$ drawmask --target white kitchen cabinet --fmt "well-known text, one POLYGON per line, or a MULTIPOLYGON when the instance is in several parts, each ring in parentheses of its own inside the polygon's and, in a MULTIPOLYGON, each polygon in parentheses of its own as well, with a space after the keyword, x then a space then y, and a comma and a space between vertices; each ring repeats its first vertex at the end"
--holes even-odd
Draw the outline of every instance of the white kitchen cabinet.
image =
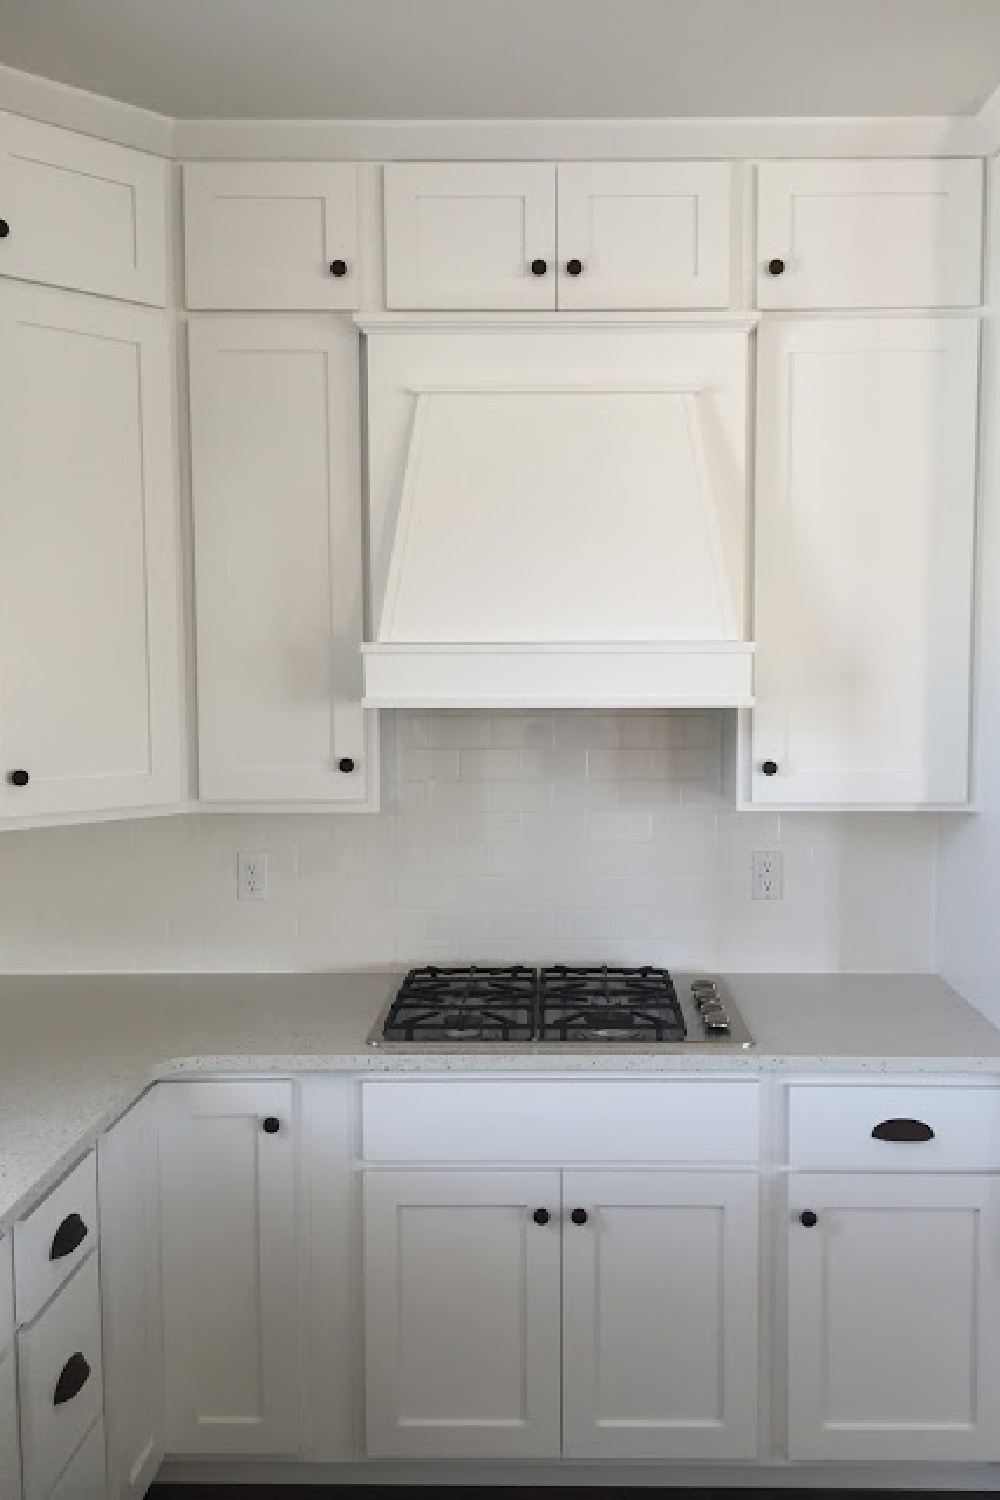
POLYGON ((750 798, 755 805, 962 805, 969 797, 969 736, 976 458, 978 327, 974 318, 783 320, 767 323, 759 332, 755 572, 756 706, 753 712, 750 798))
POLYGON ((450 309, 553 310, 556 304, 556 169, 548 163, 398 163, 384 166, 384 221, 387 307, 391 309, 450 309))
POLYGON ((21 1490, 21 1473, 18 1419, 16 1351, 12 1345, 0 1352, 0 1497, 4 1500, 20 1500, 21 1490))
POLYGON ((551 1170, 368 1172, 365 1177, 365 1305, 367 1450, 369 1457, 556 1457, 560 1446, 560 1307, 559 1173, 551 1170), (535 1211, 548 1213, 548 1223, 535 1223, 535 1211))
POLYGON ((168 163, 158 157, 10 114, 0 114, 0 227, 0 275, 164 307, 166 303, 166 277, 168 163))
POLYGON ((560 309, 618 309, 725 308, 730 302, 730 203, 732 168, 725 162, 604 162, 561 164, 557 170, 558 240, 558 305, 560 309))
POLYGON ((0 518, 0 818, 15 819, 169 805, 180 797, 181 753, 179 585, 169 329, 164 315, 151 310, 8 282, 0 287, 0 442, 4 465, 0 518))
POLYGON ((983 166, 979 159, 943 159, 939 160, 795 161, 761 163, 758 168, 757 302, 764 309, 972 307, 981 301, 983 166))
POLYGON ((567 1458, 750 1459, 757 1451, 758 1180, 755 1173, 583 1172, 565 1173, 563 1247, 563 1448, 567 1458))
POLYGON ((358 334, 347 320, 306 316, 197 318, 190 327, 191 421, 196 584, 200 794, 203 802, 309 804, 375 807, 378 789, 375 715, 363 712, 360 645, 363 633, 363 588, 358 334))
POLYGON ((108 1500, 108 1480, 105 1445, 105 1432, 102 1422, 98 1419, 51 1490, 49 1500, 108 1500))
POLYGON ((157 1096, 149 1093, 98 1142, 102 1303, 108 1470, 109 1500, 142 1500, 162 1460, 163 1359, 160 1242, 157 1096))
POLYGON ((184 168, 184 221, 187 306, 194 309, 346 310, 360 306, 358 168, 355 164, 331 162, 265 163, 220 162, 187 164, 184 168))
POLYGON ((159 1086, 165 1387, 165 1448, 172 1455, 294 1455, 299 1445, 302 1418, 298 1311, 297 1122, 294 1085, 287 1080, 174 1083, 159 1086))
POLYGON ((790 1183, 788 1270, 789 1405, 788 1446, 792 1459, 817 1460, 919 1459, 996 1461, 1000 1456, 1000 1346, 994 1334, 1000 1320, 1000 1182, 988 1176, 830 1174, 791 1174, 790 1183))

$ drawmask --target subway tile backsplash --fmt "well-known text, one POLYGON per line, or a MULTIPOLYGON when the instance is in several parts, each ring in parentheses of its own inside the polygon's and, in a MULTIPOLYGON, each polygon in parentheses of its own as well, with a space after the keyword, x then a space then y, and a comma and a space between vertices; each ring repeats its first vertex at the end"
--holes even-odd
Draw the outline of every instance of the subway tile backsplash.
POLYGON ((401 713, 385 716, 383 812, 378 816, 214 814, 0 835, 0 967, 7 971, 294 970, 442 960, 610 960, 738 970, 934 969, 936 818, 930 815, 736 813, 723 795, 721 713, 401 713), (785 900, 766 904, 750 900, 750 854, 755 848, 782 850, 785 900), (267 850, 270 894, 266 903, 236 901, 236 857, 239 850, 267 850))

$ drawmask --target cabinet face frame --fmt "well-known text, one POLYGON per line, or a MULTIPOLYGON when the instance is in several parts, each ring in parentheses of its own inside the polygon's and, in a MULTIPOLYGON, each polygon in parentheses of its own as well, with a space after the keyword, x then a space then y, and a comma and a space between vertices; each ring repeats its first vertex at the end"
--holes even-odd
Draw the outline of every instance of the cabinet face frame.
POLYGON ((167 304, 167 264, 169 163, 158 157, 14 115, 0 113, 0 204, 11 231, 0 243, 0 275, 160 307, 167 304))

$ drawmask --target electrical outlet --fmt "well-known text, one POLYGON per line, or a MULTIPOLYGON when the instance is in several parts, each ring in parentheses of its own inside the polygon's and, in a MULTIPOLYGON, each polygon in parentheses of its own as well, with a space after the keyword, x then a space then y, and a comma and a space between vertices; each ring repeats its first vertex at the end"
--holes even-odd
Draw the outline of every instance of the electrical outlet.
POLYGON ((239 852, 237 856, 237 896, 240 901, 266 901, 268 897, 268 857, 266 852, 239 852))
POLYGON ((783 900, 783 861, 781 851, 754 851, 751 856, 751 896, 752 900, 773 901, 783 900))

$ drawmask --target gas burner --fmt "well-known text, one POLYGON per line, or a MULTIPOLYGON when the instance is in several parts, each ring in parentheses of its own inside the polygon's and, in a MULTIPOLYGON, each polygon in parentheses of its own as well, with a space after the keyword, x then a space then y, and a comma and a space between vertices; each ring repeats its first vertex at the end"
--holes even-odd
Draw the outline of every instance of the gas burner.
POLYGON ((382 1033, 387 1041, 531 1041, 536 1029, 537 977, 534 969, 524 966, 474 966, 427 966, 408 972, 389 1010, 382 1033))
POLYGON ((653 1042, 683 1041, 687 1030, 673 982, 667 970, 650 967, 580 966, 555 965, 540 971, 541 1040, 653 1042))

